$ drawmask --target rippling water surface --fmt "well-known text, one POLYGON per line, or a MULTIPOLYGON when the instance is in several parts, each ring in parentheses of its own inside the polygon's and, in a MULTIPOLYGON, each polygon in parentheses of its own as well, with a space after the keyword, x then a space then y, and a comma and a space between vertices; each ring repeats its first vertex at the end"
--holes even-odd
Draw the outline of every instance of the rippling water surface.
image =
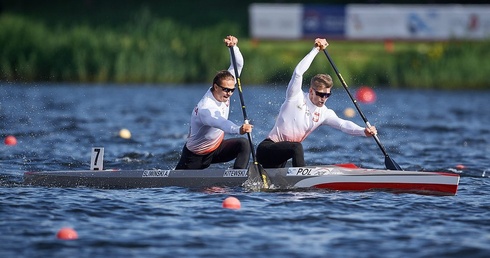
MULTIPOLYGON (((393 159, 405 170, 448 171, 462 174, 457 196, 443 197, 375 192, 290 191, 249 193, 240 188, 192 189, 174 187, 150 189, 111 190, 83 188, 52 188, 24 186, 22 176, 24 171, 65 170, 88 169, 91 147, 105 147, 105 167, 122 169, 173 168, 177 162, 188 128, 189 114, 206 89, 207 85, 169 85, 162 87, 147 85, 16 85, 2 84, 0 88, 0 136, 13 135, 19 140, 16 146, 0 145, 0 256, 9 257, 232 257, 490 257, 490 178, 490 122, 489 107, 490 91, 428 91, 376 89, 377 103, 360 105, 370 123, 377 126, 380 139, 393 159), (63 241, 55 237, 61 227, 73 227, 80 237, 73 241, 63 241), (236 196, 243 206, 238 210, 222 209, 222 201, 229 196, 236 196), (117 136, 121 128, 128 128, 133 135, 128 141, 117 136)), ((384 168, 383 155, 373 139, 349 136, 329 128, 320 128, 304 142, 306 162, 311 165, 350 162, 366 168, 384 168)), ((258 144, 270 130, 284 97, 284 85, 244 87, 244 96, 248 115, 254 125, 254 143, 258 144)), ((353 106, 343 88, 336 87, 327 104, 342 117, 345 109, 353 106)), ((230 119, 238 123, 243 120, 238 97, 234 94, 230 119)), ((357 115, 351 119, 361 125, 364 121, 357 115)), ((213 166, 226 167, 231 164, 218 164, 213 166)))

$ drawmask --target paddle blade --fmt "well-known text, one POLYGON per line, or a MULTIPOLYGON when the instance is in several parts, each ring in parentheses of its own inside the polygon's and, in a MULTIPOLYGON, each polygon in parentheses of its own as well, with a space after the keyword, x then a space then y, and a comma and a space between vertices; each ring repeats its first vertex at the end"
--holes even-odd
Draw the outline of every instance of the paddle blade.
POLYGON ((248 178, 247 180, 244 184, 245 187, 255 191, 259 191, 263 189, 269 189, 271 186, 270 178, 268 177, 267 173, 261 165, 257 163, 253 163, 249 168, 248 173, 248 178))
POLYGON ((385 165, 388 170, 403 170, 396 162, 387 155, 385 157, 385 165))

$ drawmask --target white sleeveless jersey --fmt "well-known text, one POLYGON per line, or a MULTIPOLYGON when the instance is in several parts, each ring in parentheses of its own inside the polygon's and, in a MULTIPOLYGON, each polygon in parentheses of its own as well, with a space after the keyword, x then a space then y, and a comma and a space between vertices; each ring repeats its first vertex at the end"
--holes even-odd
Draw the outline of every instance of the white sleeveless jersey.
POLYGON ((319 107, 313 104, 309 98, 309 93, 301 91, 303 75, 310 66, 316 55, 319 51, 314 47, 300 62, 296 67, 294 71, 286 92, 286 100, 282 105, 274 126, 268 135, 268 138, 275 142, 287 141, 294 142, 301 142, 312 132, 321 125, 328 125, 341 131, 352 135, 365 136, 364 129, 353 122, 339 118, 333 110, 329 109, 325 106, 319 107))
MULTIPOLYGON (((222 102, 217 101, 209 88, 203 97, 195 107, 191 115, 191 119, 188 137, 186 147, 195 154, 202 155, 212 152, 219 146, 224 138, 224 133, 239 134, 240 126, 228 120, 230 101, 222 102)), ((237 46, 233 47, 237 63, 238 73, 239 75, 243 67, 243 57, 237 46)), ((231 64, 228 70, 231 74, 235 75, 233 64, 231 64)))

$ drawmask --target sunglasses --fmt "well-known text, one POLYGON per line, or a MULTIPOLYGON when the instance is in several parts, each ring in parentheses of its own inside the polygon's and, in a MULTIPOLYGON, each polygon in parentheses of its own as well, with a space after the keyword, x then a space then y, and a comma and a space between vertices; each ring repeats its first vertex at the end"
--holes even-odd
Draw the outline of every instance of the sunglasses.
POLYGON ((223 90, 221 91, 223 91, 227 93, 233 93, 235 90, 235 88, 227 88, 217 84, 215 84, 223 90))
POLYGON ((322 98, 323 98, 327 97, 326 98, 330 97, 332 93, 330 92, 331 93, 327 93, 319 92, 314 89, 313 89, 316 95, 322 98))

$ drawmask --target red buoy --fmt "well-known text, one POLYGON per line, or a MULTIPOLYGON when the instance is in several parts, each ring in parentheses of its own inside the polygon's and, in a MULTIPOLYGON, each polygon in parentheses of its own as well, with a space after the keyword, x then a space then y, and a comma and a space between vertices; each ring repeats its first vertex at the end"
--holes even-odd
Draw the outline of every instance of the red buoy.
POLYGON ((73 229, 68 227, 64 227, 59 230, 57 234, 57 238, 63 240, 74 240, 78 238, 78 236, 77 232, 73 229))
POLYGON ((241 204, 240 202, 237 198, 233 197, 228 197, 223 201, 223 205, 222 203, 223 208, 232 209, 239 209, 241 208, 241 204))
POLYGON ((14 136, 10 135, 8 135, 4 140, 5 145, 12 146, 16 145, 17 144, 17 140, 14 136))
POLYGON ((373 89, 367 86, 362 86, 357 90, 356 95, 356 99, 361 102, 364 103, 368 103, 368 104, 372 103, 376 101, 376 95, 373 89))

